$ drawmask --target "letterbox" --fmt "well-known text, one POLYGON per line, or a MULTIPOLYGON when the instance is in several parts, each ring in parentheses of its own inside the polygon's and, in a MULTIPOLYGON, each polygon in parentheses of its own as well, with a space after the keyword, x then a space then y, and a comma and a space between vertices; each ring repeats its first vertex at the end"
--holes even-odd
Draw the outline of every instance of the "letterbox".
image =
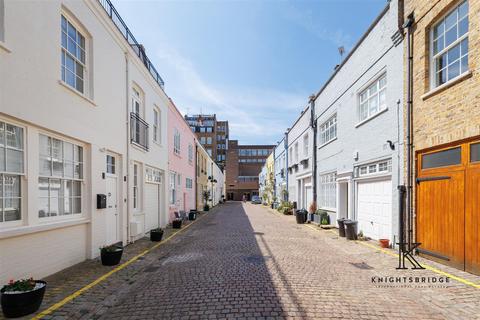
POLYGON ((106 208, 107 205, 106 196, 105 194, 97 194, 97 209, 102 209, 106 208))

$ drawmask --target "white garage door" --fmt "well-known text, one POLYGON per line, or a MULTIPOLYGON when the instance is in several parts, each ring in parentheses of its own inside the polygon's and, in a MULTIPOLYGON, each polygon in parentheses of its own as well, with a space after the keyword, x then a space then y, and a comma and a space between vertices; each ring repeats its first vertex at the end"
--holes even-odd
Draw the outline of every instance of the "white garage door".
POLYGON ((159 227, 159 185, 157 184, 146 183, 145 187, 145 232, 149 232, 152 229, 159 227))
POLYGON ((386 238, 392 240, 392 183, 390 179, 388 180, 358 182, 357 205, 357 209, 358 231, 363 231, 364 235, 376 239, 386 238))

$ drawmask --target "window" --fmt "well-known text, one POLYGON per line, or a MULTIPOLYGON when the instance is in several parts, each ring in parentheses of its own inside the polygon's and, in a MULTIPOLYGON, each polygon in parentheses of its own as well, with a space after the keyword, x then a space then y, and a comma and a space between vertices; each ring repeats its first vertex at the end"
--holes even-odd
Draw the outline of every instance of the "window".
POLYGON ((176 175, 174 172, 170 172, 170 177, 169 182, 170 188, 170 203, 171 205, 175 204, 176 200, 176 175))
POLYGON ((477 144, 471 144, 470 147, 470 161, 472 162, 476 162, 480 161, 480 143, 475 143, 477 144))
POLYGON ((154 168, 148 167, 146 167, 145 170, 145 181, 149 183, 161 183, 161 177, 162 175, 160 170, 154 168))
POLYGON ((62 46, 61 55, 61 75, 62 81, 81 93, 84 94, 86 67, 86 57, 85 38, 62 14, 61 19, 61 48, 62 46))
POLYGON ((336 208, 336 173, 325 174, 320 176, 320 207, 329 208, 336 208))
POLYGON ((358 175, 361 176, 376 174, 387 173, 392 171, 392 160, 385 160, 380 162, 363 165, 358 168, 358 175))
POLYGON ((207 152, 210 157, 212 156, 212 149, 206 149, 207 152))
POLYGON ((75 214, 81 213, 82 191, 83 167, 83 148, 77 145, 41 134, 40 133, 39 138, 39 207, 38 212, 40 218, 75 214))
POLYGON ((139 207, 139 194, 138 189, 139 183, 138 179, 139 177, 138 168, 138 164, 134 164, 133 169, 133 207, 134 209, 138 209, 139 207))
POLYGON ((289 150, 289 156, 291 162, 293 159, 292 147, 290 147, 289 150))
POLYGON ((436 24, 432 29, 431 34, 431 59, 432 73, 431 77, 432 81, 432 87, 436 87, 468 71, 468 1, 464 1, 456 7, 436 24))
POLYGON ((200 127, 200 131, 201 133, 205 133, 206 132, 205 128, 206 129, 205 127, 200 127))
POLYGON ((192 164, 193 162, 193 146, 190 144, 189 143, 188 150, 188 160, 189 164, 192 164))
POLYGON ((192 189, 193 184, 193 180, 189 178, 186 178, 186 188, 191 189, 192 189))
POLYGON ((132 112, 136 114, 136 115, 140 117, 142 113, 142 103, 143 97, 139 89, 133 88, 132 91, 132 112))
POLYGON ((437 152, 426 154, 422 156, 422 169, 429 169, 439 167, 449 166, 453 165, 457 165, 461 163, 461 147, 456 147, 458 148, 454 148, 437 152))
POLYGON ((305 136, 304 134, 303 141, 303 152, 305 157, 308 157, 309 153, 309 137, 307 133, 305 136))
POLYGON ((296 142, 294 146, 295 160, 295 162, 298 162, 299 158, 299 149, 298 151, 299 145, 298 147, 298 142, 296 142))
POLYGON ((23 158, 24 160, 23 133, 23 129, 13 125, 2 122, 0 122, 0 222, 17 221, 21 219, 21 175, 24 171, 23 158))
POLYGON ((153 140, 158 143, 160 142, 160 111, 156 108, 154 108, 153 111, 153 117, 154 115, 153 124, 153 140))
POLYGON ((367 119, 372 117, 387 108, 386 101, 386 83, 387 85, 386 75, 384 74, 367 88, 359 94, 359 121, 363 121, 367 119))
POLYGON ((206 127, 206 132, 210 133, 214 130, 213 129, 212 127, 206 127))
POLYGON ((112 155, 107 155, 106 158, 106 170, 108 174, 115 174, 115 157, 111 156, 112 155))
POLYGON ((180 135, 179 131, 175 128, 174 135, 174 153, 179 154, 180 154, 180 135))
POLYGON ((337 116, 336 114, 320 126, 320 144, 323 145, 333 140, 337 137, 337 116))
POLYGON ((212 137, 207 137, 206 143, 208 144, 212 144, 212 137))

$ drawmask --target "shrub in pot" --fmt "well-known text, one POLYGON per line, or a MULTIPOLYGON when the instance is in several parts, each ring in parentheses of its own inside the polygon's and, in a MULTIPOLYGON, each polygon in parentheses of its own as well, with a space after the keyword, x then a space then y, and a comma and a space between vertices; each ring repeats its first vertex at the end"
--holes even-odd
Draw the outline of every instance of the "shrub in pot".
POLYGON ((158 242, 161 241, 164 233, 164 230, 161 228, 158 228, 150 230, 150 240, 154 242, 158 242))
POLYGON ((180 219, 176 219, 172 221, 172 228, 176 229, 180 229, 182 225, 182 220, 180 219))
POLYGON ((123 253, 123 247, 122 247, 118 245, 110 245, 100 248, 101 254, 101 259, 102 265, 109 266, 117 265, 120 261, 123 253))
POLYGON ((208 204, 205 204, 203 209, 205 210, 203 211, 209 211, 210 208, 208 204))
POLYGON ((39 308, 42 302, 46 288, 46 281, 36 280, 31 279, 24 279, 16 281, 12 280, 0 290, 0 297, 2 310, 5 317, 9 318, 20 317, 36 312, 39 308))

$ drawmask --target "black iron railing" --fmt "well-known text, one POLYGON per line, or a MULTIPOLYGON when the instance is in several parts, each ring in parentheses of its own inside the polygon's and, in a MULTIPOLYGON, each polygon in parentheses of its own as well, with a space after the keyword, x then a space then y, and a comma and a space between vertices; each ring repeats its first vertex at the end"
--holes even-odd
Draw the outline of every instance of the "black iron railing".
POLYGON ((132 112, 130 115, 130 134, 131 142, 137 145, 145 150, 149 150, 149 134, 148 130, 149 126, 147 122, 141 118, 138 114, 132 112))
POLYGON ((146 54, 143 46, 139 44, 113 5, 110 0, 98 0, 101 5, 104 9, 107 14, 120 32, 130 45, 147 69, 154 79, 159 85, 163 90, 164 86, 164 82, 163 80, 149 59, 146 54))

